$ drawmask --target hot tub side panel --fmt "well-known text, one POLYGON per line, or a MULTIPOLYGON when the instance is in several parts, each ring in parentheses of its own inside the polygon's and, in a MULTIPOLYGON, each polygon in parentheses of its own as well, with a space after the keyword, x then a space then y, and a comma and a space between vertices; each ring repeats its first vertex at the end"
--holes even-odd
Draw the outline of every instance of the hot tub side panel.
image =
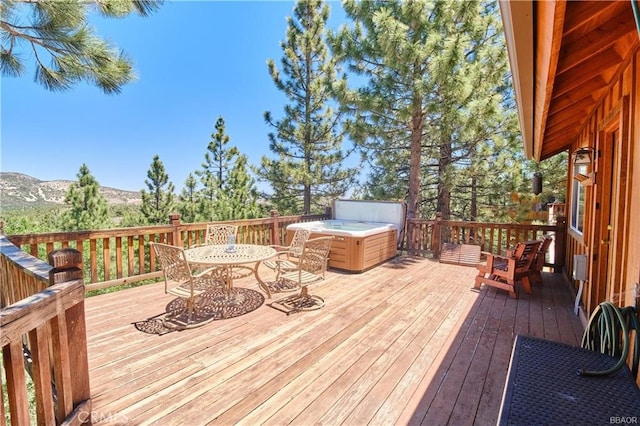
MULTIPOLYGON (((397 255, 397 231, 393 229, 376 234, 364 237, 334 236, 329 256, 329 267, 352 272, 361 272, 377 265, 397 255)), ((310 238, 325 236, 330 235, 325 233, 311 233, 310 238)), ((287 241, 290 242, 295 231, 287 230, 287 241)))
POLYGON ((396 256, 397 254, 397 230, 391 230, 385 232, 365 237, 363 241, 364 249, 361 251, 363 256, 363 266, 362 270, 368 269, 396 256))

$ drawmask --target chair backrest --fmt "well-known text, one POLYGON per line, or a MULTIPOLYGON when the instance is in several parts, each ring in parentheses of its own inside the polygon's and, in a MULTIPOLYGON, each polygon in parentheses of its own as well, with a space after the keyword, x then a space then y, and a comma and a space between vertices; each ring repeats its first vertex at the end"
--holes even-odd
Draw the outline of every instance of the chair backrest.
POLYGON ((545 257, 548 250, 552 241, 552 236, 546 235, 542 237, 542 242, 537 251, 531 266, 532 269, 536 271, 542 271, 543 267, 544 267, 545 257))
POLYGON ((229 235, 236 235, 238 226, 237 225, 221 224, 207 224, 205 239, 204 243, 214 245, 223 245, 228 243, 228 239, 229 235))
POLYGON ((294 234, 288 249, 288 254, 296 257, 300 257, 302 253, 304 247, 304 243, 309 239, 311 233, 309 230, 297 229, 294 234))
POLYGON ((304 244, 301 256, 300 255, 299 268, 302 270, 316 274, 320 272, 323 273, 326 269, 330 249, 333 238, 331 235, 327 237, 320 237, 307 240, 304 244))
POLYGON ((516 272, 522 272, 530 270, 533 261, 538 249, 543 242, 540 240, 534 240, 530 241, 520 242, 516 245, 514 252, 514 256, 517 260, 516 261, 516 272))
POLYGON ((170 282, 174 282, 179 285, 190 281, 192 276, 190 267, 182 248, 161 243, 151 242, 150 244, 153 248, 159 261, 163 271, 165 279, 165 292, 170 282))

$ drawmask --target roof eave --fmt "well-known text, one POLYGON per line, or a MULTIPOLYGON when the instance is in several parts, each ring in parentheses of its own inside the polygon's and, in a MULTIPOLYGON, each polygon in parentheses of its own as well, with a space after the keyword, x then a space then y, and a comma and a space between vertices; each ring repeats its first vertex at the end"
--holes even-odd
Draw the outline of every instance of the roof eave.
POLYGON ((534 52, 534 28, 533 1, 516 1, 500 0, 499 4, 502 18, 517 106, 520 126, 522 134, 525 156, 529 159, 534 158, 534 87, 535 75, 534 52))

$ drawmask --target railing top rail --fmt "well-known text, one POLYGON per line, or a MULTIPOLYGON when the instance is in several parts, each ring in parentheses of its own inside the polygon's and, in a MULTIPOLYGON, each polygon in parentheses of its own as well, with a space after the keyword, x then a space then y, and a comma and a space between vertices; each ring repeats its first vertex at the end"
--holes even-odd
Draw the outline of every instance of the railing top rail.
POLYGON ((5 345, 31 330, 39 324, 44 323, 70 307, 84 301, 84 286, 82 280, 74 280, 53 285, 35 294, 10 305, 0 310, 0 326, 2 330, 0 338, 1 346, 5 345))
POLYGON ((15 245, 5 236, 0 236, 0 254, 19 268, 26 274, 43 281, 49 282, 49 272, 53 269, 51 265, 28 254, 15 245))
POLYGON ((529 229, 534 229, 546 231, 553 231, 557 229, 559 225, 551 224, 533 224, 511 223, 503 223, 481 222, 463 221, 443 220, 439 223, 444 226, 460 226, 472 228, 478 228, 482 227, 487 228, 501 228, 520 229, 524 230, 529 229))
MULTIPOLYGON (((51 232, 35 234, 15 234, 7 237, 17 246, 27 244, 52 243, 63 241, 70 241, 132 236, 137 237, 141 235, 149 235, 161 233, 171 233, 177 228, 171 224, 160 225, 118 228, 99 230, 92 230, 65 232, 51 232)), ((216 221, 216 223, 230 223, 237 224, 241 226, 264 225, 273 223, 274 217, 261 218, 227 221, 216 221)), ((304 215, 278 216, 277 221, 282 222, 301 220, 310 220, 326 218, 327 214, 318 214, 316 215, 304 215)), ((196 223, 180 223, 178 230, 197 230, 206 228, 206 224, 211 222, 200 222, 196 223)))

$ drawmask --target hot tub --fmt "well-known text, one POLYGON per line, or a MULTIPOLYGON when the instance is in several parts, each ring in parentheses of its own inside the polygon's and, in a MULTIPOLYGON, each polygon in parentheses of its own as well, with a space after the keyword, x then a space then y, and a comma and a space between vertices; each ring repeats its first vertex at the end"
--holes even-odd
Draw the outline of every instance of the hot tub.
POLYGON ((333 207, 334 219, 321 221, 295 223, 287 226, 287 238, 290 242, 296 230, 301 229, 311 230, 311 238, 330 235, 334 236, 329 257, 329 267, 352 272, 361 272, 379 264, 397 255, 397 248, 404 222, 404 204, 391 202, 348 200, 336 200, 333 207))

